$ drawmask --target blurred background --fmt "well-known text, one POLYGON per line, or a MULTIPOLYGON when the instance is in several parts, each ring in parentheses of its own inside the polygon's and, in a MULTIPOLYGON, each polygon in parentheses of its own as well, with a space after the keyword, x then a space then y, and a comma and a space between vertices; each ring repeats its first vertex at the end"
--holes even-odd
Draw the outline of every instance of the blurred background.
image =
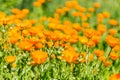
MULTIPOLYGON (((103 11, 107 11, 110 12, 113 17, 114 18, 120 21, 120 0, 78 0, 81 5, 85 7, 89 7, 95 2, 99 2, 102 6, 103 7, 99 10, 103 11)), ((3 11, 7 13, 8 14, 10 13, 12 8, 17 8, 21 9, 26 8, 30 10, 30 12, 33 12, 34 8, 33 6, 33 2, 37 0, 0 0, 0 5, 1 3, 0 7, 0 11, 3 11)), ((52 16, 52 13, 54 13, 56 8, 60 7, 62 4, 63 6, 66 0, 46 0, 46 2, 41 6, 42 8, 43 13, 49 16, 52 16)))

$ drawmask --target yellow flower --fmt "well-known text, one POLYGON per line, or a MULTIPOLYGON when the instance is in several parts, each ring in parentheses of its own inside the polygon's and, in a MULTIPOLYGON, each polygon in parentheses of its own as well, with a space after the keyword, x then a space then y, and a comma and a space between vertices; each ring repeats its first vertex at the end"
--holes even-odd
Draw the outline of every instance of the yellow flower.
POLYGON ((10 66, 12 66, 12 68, 16 68, 16 64, 14 63, 10 66))
POLYGON ((16 61, 16 57, 14 56, 7 56, 6 58, 5 56, 5 61, 9 63, 12 63, 16 61))
POLYGON ((88 38, 84 36, 83 36, 79 38, 79 41, 83 44, 87 44, 88 40, 88 38))

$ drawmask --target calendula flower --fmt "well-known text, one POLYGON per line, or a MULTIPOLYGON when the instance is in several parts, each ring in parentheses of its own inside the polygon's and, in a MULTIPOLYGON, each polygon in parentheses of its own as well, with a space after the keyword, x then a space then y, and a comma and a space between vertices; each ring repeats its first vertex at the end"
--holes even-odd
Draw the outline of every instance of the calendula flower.
POLYGON ((39 42, 40 43, 36 43, 35 46, 36 49, 39 49, 44 47, 44 44, 43 44, 39 42))
POLYGON ((29 35, 29 31, 27 30, 23 30, 22 33, 23 36, 28 36, 29 35))
POLYGON ((83 21, 82 26, 86 28, 90 27, 90 24, 86 22, 84 22, 83 21))
POLYGON ((117 34, 117 30, 115 29, 110 29, 109 32, 110 35, 114 35, 117 34))
POLYGON ((89 12, 94 12, 95 10, 95 9, 91 7, 89 8, 88 9, 89 12))
POLYGON ((67 1, 65 4, 66 7, 71 8, 73 7, 72 1, 67 1))
POLYGON ((87 44, 88 40, 88 38, 84 36, 80 37, 79 36, 79 41, 83 44, 87 44))
POLYGON ((102 22, 104 19, 104 17, 102 13, 98 13, 100 14, 97 14, 97 21, 98 23, 102 23, 102 22))
POLYGON ((96 44, 100 42, 101 36, 95 35, 91 38, 91 42, 92 41, 96 44))
POLYGON ((111 65, 112 63, 109 61, 107 59, 104 63, 105 66, 107 67, 111 65))
POLYGON ((53 42, 52 41, 48 41, 50 42, 47 42, 48 47, 51 48, 53 46, 53 42))
POLYGON ((16 68, 16 64, 14 63, 10 66, 12 66, 12 68, 16 68))
POLYGON ((16 61, 16 57, 14 56, 6 56, 5 59, 6 62, 11 63, 15 62, 16 61))
POLYGON ((96 8, 100 8, 100 4, 98 3, 94 3, 94 7, 96 8))
POLYGON ((113 47, 113 50, 116 52, 120 51, 120 45, 115 45, 117 46, 113 47))
POLYGON ((19 42, 18 44, 19 48, 21 48, 23 50, 29 51, 33 48, 33 44, 25 40, 26 41, 19 42))
POLYGON ((76 62, 76 61, 79 56, 79 54, 75 52, 76 51, 72 48, 68 49, 62 52, 63 56, 62 59, 66 60, 68 63, 76 62))
POLYGON ((86 37, 90 38, 95 34, 95 30, 93 29, 85 29, 83 32, 86 37))
POLYGON ((88 58, 88 61, 91 62, 92 61, 94 56, 92 55, 94 54, 90 54, 88 58))
POLYGON ((39 42, 41 41, 37 38, 33 37, 32 37, 27 41, 30 42, 31 44, 35 44, 39 42))
POLYGON ((94 52, 97 57, 98 55, 98 57, 103 55, 104 53, 104 51, 102 50, 95 50, 94 52))
POLYGON ((102 56, 101 56, 97 59, 100 61, 105 62, 106 61, 106 57, 104 55, 102 56))
POLYGON ((110 13, 105 11, 102 13, 105 18, 109 18, 110 17, 110 13))
POLYGON ((95 42, 91 40, 87 43, 88 48, 89 47, 94 47, 95 46, 95 42))
POLYGON ((119 39, 109 35, 106 36, 106 41, 108 44, 109 45, 112 47, 114 47, 119 44, 119 39))
POLYGON ((119 58, 119 55, 117 53, 113 52, 110 53, 110 58, 113 60, 115 60, 119 58))
POLYGON ((119 73, 117 74, 112 74, 109 79, 110 80, 120 80, 120 74, 119 73))
POLYGON ((105 33, 106 31, 106 26, 103 24, 98 24, 97 29, 97 30, 101 32, 101 34, 105 33))
POLYGON ((113 26, 115 26, 119 23, 117 22, 119 21, 113 19, 109 20, 109 24, 113 26))
POLYGON ((12 13, 16 14, 20 13, 20 10, 16 8, 13 8, 12 11, 12 13))
POLYGON ((47 53, 42 51, 37 50, 32 52, 31 51, 31 55, 32 59, 36 62, 34 63, 40 64, 44 63, 46 60, 48 56, 48 54, 47 53))
POLYGON ((79 25, 81 24, 75 23, 73 24, 73 28, 77 30, 78 31, 82 30, 81 26, 79 25))

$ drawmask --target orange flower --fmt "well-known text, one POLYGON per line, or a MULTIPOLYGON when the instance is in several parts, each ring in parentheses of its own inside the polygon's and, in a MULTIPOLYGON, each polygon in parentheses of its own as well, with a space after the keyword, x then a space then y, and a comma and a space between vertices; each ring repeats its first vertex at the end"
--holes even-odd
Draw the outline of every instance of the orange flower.
POLYGON ((89 13, 90 12, 94 12, 96 10, 93 8, 88 8, 89 13))
POLYGON ((96 8, 100 8, 100 4, 98 3, 94 3, 94 7, 96 8))
POLYGON ((45 38, 45 36, 42 32, 38 32, 40 33, 37 33, 37 36, 40 38, 45 38))
POLYGON ((21 41, 23 42, 19 42, 18 45, 22 50, 30 51, 33 47, 33 44, 29 43, 31 42, 25 41, 21 41))
POLYGON ((48 54, 47 53, 42 51, 36 50, 37 51, 33 51, 31 54, 32 59, 36 62, 34 63, 41 64, 46 61, 46 60, 48 56, 48 54))
POLYGON ((64 10, 60 8, 57 8, 56 11, 57 14, 64 14, 64 10))
POLYGON ((117 22, 119 21, 113 19, 109 20, 109 24, 113 26, 115 26, 119 23, 117 22))
POLYGON ((71 8, 73 7, 72 1, 67 1, 65 4, 66 7, 71 8))
POLYGON ((86 22, 84 22, 83 21, 82 26, 86 28, 90 27, 90 24, 86 22))
POLYGON ((88 61, 91 62, 92 61, 94 56, 92 55, 94 54, 90 54, 88 58, 88 61))
POLYGON ((105 31, 106 33, 106 26, 104 24, 100 24, 97 26, 97 30, 101 32, 102 35, 105 31))
POLYGON ((112 74, 109 79, 110 80, 120 80, 120 74, 112 74))
POLYGON ((116 52, 120 51, 120 45, 115 45, 117 46, 113 47, 113 50, 116 52))
POLYGON ((29 10, 27 9, 22 9, 22 11, 25 15, 29 13, 29 10))
POLYGON ((54 44, 54 45, 57 49, 59 46, 59 41, 56 41, 54 44))
POLYGON ((88 47, 94 47, 95 45, 95 41, 94 43, 91 39, 87 44, 88 47))
POLYGON ((50 40, 56 41, 60 39, 59 35, 55 33, 51 33, 49 37, 50 40))
POLYGON ((35 44, 39 42, 41 41, 37 38, 33 37, 32 37, 27 41, 30 42, 31 44, 35 44))
POLYGON ((12 63, 16 61, 16 57, 14 56, 9 56, 5 57, 6 62, 11 63, 12 63))
POLYGON ((91 18, 91 14, 89 13, 88 13, 85 15, 89 18, 91 18))
POLYGON ((107 59, 104 63, 105 66, 107 67, 111 65, 112 63, 109 61, 107 59))
POLYGON ((43 34, 46 36, 50 36, 50 35, 52 32, 48 30, 44 30, 43 34))
POLYGON ((78 31, 82 30, 82 29, 78 23, 74 23, 73 26, 73 28, 77 30, 78 31))
POLYGON ((94 52, 96 56, 100 57, 101 56, 105 53, 104 52, 103 50, 95 50, 94 52))
POLYGON ((99 13, 98 15, 97 13, 97 22, 100 23, 102 22, 104 18, 103 14, 99 13))
POLYGON ((79 54, 75 52, 76 51, 72 48, 68 49, 62 52, 63 56, 62 58, 68 62, 69 63, 76 62, 76 61, 79 56, 79 54))
POLYGON ((20 38, 20 33, 16 32, 18 31, 12 31, 14 32, 11 31, 9 35, 10 37, 10 41, 13 45, 14 43, 15 45, 16 41, 17 43, 20 38))
POLYGON ((100 36, 96 35, 94 35, 91 40, 96 44, 99 43, 99 42, 101 38, 100 36))
POLYGON ((106 61, 106 57, 104 56, 105 55, 101 56, 97 59, 99 59, 99 61, 105 62, 106 61))
POLYGON ((108 35, 107 37, 106 35, 106 41, 108 44, 109 45, 112 47, 113 47, 119 44, 119 39, 115 38, 112 36, 108 35))
POLYGON ((48 47, 51 48, 53 46, 53 42, 52 41, 48 41, 50 42, 47 42, 48 47))
POLYGON ((86 8, 81 6, 79 8, 80 13, 81 12, 85 12, 86 10, 86 8))
POLYGON ((115 29, 110 29, 109 31, 110 35, 113 35, 117 34, 117 30, 115 29))
POLYGON ((110 58, 113 60, 115 60, 119 58, 119 55, 117 53, 113 52, 110 53, 110 58))
POLYGON ((28 36, 29 35, 29 31, 27 30, 23 30, 22 33, 23 36, 28 36))
POLYGON ((82 21, 87 21, 88 19, 87 15, 82 15, 81 18, 82 21))
POLYGON ((95 34, 95 30, 93 29, 85 29, 84 31, 84 35, 89 38, 90 38, 95 34))
POLYGON ((39 27, 32 27, 28 30, 31 35, 36 35, 39 31, 39 27))
POLYGON ((39 1, 35 1, 33 4, 33 6, 38 7, 42 5, 42 3, 43 3, 45 2, 40 2, 43 0, 39 1))
POLYGON ((40 3, 36 1, 37 2, 35 2, 32 4, 36 7, 40 6, 40 3))
POLYGON ((103 12, 103 16, 106 18, 109 18, 110 17, 110 13, 108 12, 103 12))
POLYGON ((35 48, 38 49, 43 48, 45 46, 43 44, 39 42, 40 43, 36 43, 35 46, 35 48))
POLYGON ((79 12, 74 12, 76 11, 72 12, 72 14, 74 17, 78 17, 79 16, 79 12))
POLYGON ((63 10, 66 12, 70 10, 71 9, 67 7, 63 7, 63 10))
POLYGON ((6 18, 2 20, 3 25, 5 25, 9 24, 10 20, 11 19, 6 18))
POLYGON ((16 14, 20 13, 20 10, 16 8, 13 8, 12 11, 12 13, 16 14))
POLYGON ((18 36, 14 37, 16 36, 12 37, 10 37, 10 42, 13 44, 17 43, 19 39, 19 37, 18 36))
POLYGON ((80 37, 79 36, 79 41, 83 44, 87 44, 88 40, 88 38, 84 36, 80 37))

